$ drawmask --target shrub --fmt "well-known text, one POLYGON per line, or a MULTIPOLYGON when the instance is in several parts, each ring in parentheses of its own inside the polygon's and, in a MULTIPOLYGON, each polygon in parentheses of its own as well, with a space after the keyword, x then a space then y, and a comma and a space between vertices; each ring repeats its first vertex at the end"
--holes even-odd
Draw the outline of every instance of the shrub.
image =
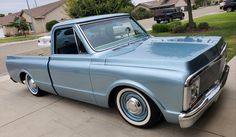
MULTIPOLYGON (((198 28, 197 27, 196 23, 194 21, 193 28, 194 29, 198 28)), ((185 27, 186 25, 186 28, 189 28, 189 23, 186 23, 185 27)))
POLYGON ((192 8, 194 10, 198 9, 199 7, 199 5, 193 5, 192 8))
POLYGON ((198 24, 198 29, 201 30, 206 30, 210 28, 209 24, 206 22, 202 22, 198 24))
POLYGON ((13 36, 9 33, 5 34, 5 37, 9 37, 13 36))
POLYGON ((170 31, 169 26, 168 24, 154 24, 152 27, 153 32, 169 32, 170 31))
POLYGON ((182 33, 186 31, 186 26, 184 25, 179 25, 175 26, 172 30, 173 33, 182 33))
POLYGON ((136 10, 132 12, 131 13, 132 16, 137 20, 145 19, 153 17, 153 16, 152 12, 144 8, 140 8, 142 7, 139 8, 136 10))
POLYGON ((179 26, 177 25, 181 25, 183 24, 179 21, 174 21, 170 23, 168 23, 169 27, 169 30, 172 31, 174 27, 179 26))
POLYGON ((53 20, 51 21, 46 23, 46 27, 47 31, 51 31, 52 27, 59 22, 55 20, 53 20))

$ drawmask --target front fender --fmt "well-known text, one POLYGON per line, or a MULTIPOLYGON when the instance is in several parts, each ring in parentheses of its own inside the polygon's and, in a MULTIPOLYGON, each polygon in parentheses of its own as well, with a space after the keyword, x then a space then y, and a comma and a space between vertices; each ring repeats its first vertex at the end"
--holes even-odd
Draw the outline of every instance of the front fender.
POLYGON ((109 99, 109 98, 111 94, 111 93, 113 90, 114 89, 117 87, 124 86, 134 88, 138 90, 149 97, 151 99, 152 99, 159 108, 159 109, 163 110, 165 109, 163 105, 158 100, 154 98, 155 95, 146 87, 140 83, 139 83, 135 81, 124 79, 122 80, 114 81, 116 82, 112 83, 112 85, 108 88, 107 92, 107 96, 106 97, 108 101, 109 99))

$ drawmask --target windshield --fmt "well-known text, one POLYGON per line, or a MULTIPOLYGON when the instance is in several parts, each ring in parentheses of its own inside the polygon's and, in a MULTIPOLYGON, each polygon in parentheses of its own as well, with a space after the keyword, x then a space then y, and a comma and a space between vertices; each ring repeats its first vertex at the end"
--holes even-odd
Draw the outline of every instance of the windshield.
POLYGON ((129 17, 124 17, 122 18, 117 18, 109 20, 101 21, 98 22, 81 25, 81 27, 87 38, 91 44, 93 48, 97 51, 101 51, 107 49, 117 46, 121 44, 125 44, 132 41, 141 38, 139 37, 147 36, 146 32, 131 18, 129 17))

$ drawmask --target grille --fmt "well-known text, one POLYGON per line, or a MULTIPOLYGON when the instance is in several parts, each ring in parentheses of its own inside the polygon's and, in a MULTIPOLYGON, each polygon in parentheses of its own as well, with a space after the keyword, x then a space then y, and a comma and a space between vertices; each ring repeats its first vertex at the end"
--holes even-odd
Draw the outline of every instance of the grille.
POLYGON ((225 54, 226 54, 225 52, 220 60, 219 60, 213 65, 204 71, 200 74, 200 94, 204 93, 206 91, 218 81, 216 80, 219 80, 222 74, 224 68, 225 62, 225 54))

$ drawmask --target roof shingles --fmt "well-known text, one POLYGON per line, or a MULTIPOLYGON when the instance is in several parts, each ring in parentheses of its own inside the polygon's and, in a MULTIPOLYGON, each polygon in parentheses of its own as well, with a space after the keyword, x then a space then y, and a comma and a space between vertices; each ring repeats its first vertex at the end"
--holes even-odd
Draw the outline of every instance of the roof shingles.
POLYGON ((34 18, 36 19, 41 18, 43 18, 52 11, 54 10, 65 3, 65 0, 61 0, 59 1, 45 5, 35 8, 30 9, 30 11, 26 9, 21 11, 22 12, 19 12, 7 15, 4 17, 0 17, 0 25, 1 25, 5 26, 11 24, 9 23, 14 22, 15 18, 21 16, 23 12, 24 12, 29 15, 30 15, 34 18))
POLYGON ((21 12, 17 12, 17 13, 10 14, 3 17, 0 17, 0 25, 4 25, 2 26, 8 25, 12 22, 14 22, 15 18, 20 16, 21 12))
POLYGON ((172 5, 176 4, 179 0, 155 0, 151 1, 142 3, 139 4, 142 5, 143 5, 151 9, 154 8, 166 6, 172 5))
POLYGON ((65 3, 65 0, 61 0, 59 1, 45 5, 35 8, 33 8, 29 11, 30 10, 22 10, 29 15, 30 15, 34 18, 44 18, 44 16, 45 16, 52 11, 65 3))

